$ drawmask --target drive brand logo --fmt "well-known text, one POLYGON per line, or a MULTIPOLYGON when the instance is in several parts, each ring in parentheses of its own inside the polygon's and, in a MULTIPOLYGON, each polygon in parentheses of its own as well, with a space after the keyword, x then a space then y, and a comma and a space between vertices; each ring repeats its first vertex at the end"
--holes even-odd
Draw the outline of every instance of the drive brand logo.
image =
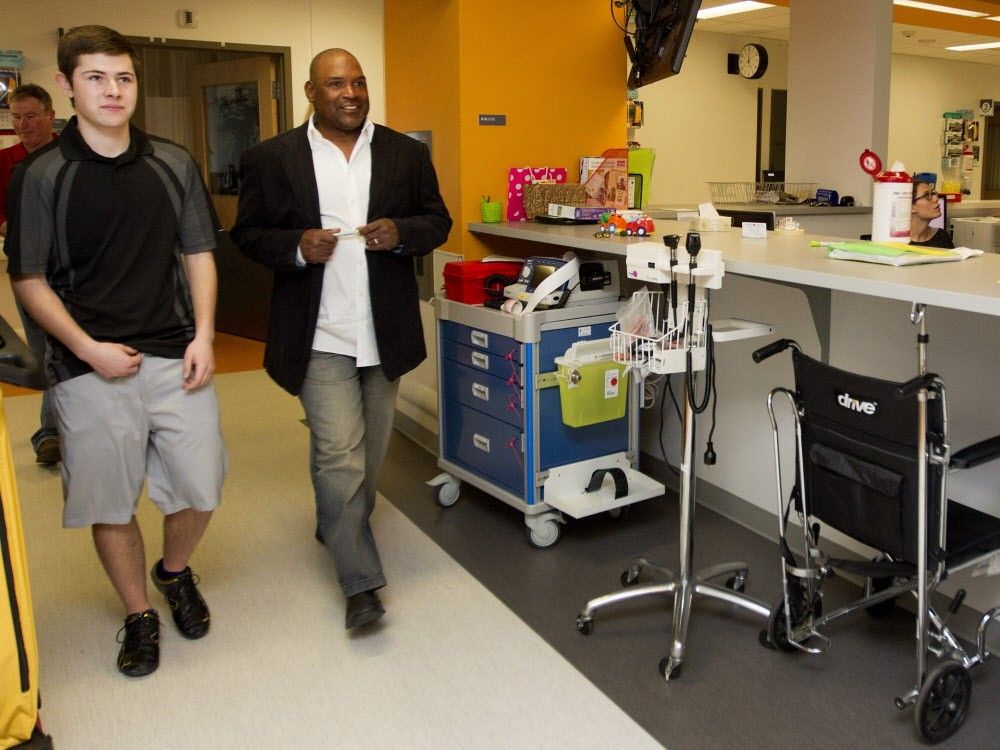
POLYGON ((837 403, 842 407, 851 411, 861 413, 870 416, 874 415, 877 409, 877 402, 853 396, 847 392, 835 392, 837 403))

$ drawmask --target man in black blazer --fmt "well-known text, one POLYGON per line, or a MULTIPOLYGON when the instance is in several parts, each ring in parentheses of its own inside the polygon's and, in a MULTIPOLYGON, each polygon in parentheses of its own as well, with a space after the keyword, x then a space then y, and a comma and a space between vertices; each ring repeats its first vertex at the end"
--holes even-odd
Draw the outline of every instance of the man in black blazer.
POLYGON ((302 401, 311 431, 311 470, 317 509, 316 537, 331 550, 340 585, 347 599, 346 624, 348 629, 376 621, 385 611, 375 591, 386 583, 370 526, 377 476, 386 452, 400 377, 426 358, 412 256, 427 254, 445 242, 452 223, 441 196, 428 150, 422 143, 368 120, 369 101, 365 77, 358 60, 346 50, 329 49, 314 57, 305 90, 315 112, 307 123, 249 149, 242 158, 238 216, 231 235, 243 253, 275 271, 264 364, 272 379, 302 401))

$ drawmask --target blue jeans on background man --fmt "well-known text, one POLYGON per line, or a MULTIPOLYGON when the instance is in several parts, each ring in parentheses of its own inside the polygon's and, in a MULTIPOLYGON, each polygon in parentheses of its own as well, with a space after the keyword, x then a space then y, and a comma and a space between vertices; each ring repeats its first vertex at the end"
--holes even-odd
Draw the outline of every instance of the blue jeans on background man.
MULTIPOLYGON (((39 419, 41 427, 31 436, 31 442, 39 463, 52 464, 58 463, 60 459, 58 448, 58 431, 54 409, 50 394, 50 388, 43 390, 39 419)), ((18 303, 17 308, 23 327, 27 345, 40 366, 44 370, 47 346, 46 334, 18 303)))
POLYGON ((385 457, 392 426, 399 381, 387 382, 380 366, 357 367, 355 357, 313 350, 300 396, 310 428, 310 466, 316 501, 317 534, 332 553, 339 582, 345 597, 379 588, 386 584, 370 523, 375 501, 378 474, 385 457))

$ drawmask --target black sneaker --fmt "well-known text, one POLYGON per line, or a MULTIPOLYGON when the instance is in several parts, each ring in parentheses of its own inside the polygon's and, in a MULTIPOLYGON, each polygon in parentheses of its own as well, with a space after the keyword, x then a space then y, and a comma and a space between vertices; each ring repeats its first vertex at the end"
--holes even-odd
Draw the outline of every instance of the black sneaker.
POLYGON ((149 609, 142 612, 127 616, 116 640, 122 645, 117 658, 117 666, 120 672, 131 677, 138 677, 148 675, 157 669, 159 661, 159 623, 158 614, 155 609, 149 609))
POLYGON ((174 578, 162 579, 158 576, 156 566, 151 571, 151 578, 154 585, 165 597, 171 608, 173 619, 182 635, 190 639, 197 639, 207 635, 210 623, 210 614, 207 606, 197 589, 197 580, 189 567, 174 578))

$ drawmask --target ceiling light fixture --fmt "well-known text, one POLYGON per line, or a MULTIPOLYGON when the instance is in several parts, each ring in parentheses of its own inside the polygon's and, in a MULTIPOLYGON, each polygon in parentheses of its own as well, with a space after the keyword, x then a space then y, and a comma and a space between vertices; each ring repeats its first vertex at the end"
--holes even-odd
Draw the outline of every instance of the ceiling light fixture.
POLYGON ((751 0, 739 0, 738 2, 734 2, 710 8, 704 8, 698 11, 697 16, 698 20, 704 20, 748 12, 760 9, 774 7, 772 3, 758 2, 751 0))
POLYGON ((989 43, 961 45, 946 47, 945 49, 958 52, 965 51, 971 51, 991 49, 995 49, 1000 48, 1000 42, 992 42, 989 43))
POLYGON ((922 2, 917 0, 893 0, 894 5, 929 11, 975 18, 987 17, 989 13, 968 10, 926 2, 922 2))

